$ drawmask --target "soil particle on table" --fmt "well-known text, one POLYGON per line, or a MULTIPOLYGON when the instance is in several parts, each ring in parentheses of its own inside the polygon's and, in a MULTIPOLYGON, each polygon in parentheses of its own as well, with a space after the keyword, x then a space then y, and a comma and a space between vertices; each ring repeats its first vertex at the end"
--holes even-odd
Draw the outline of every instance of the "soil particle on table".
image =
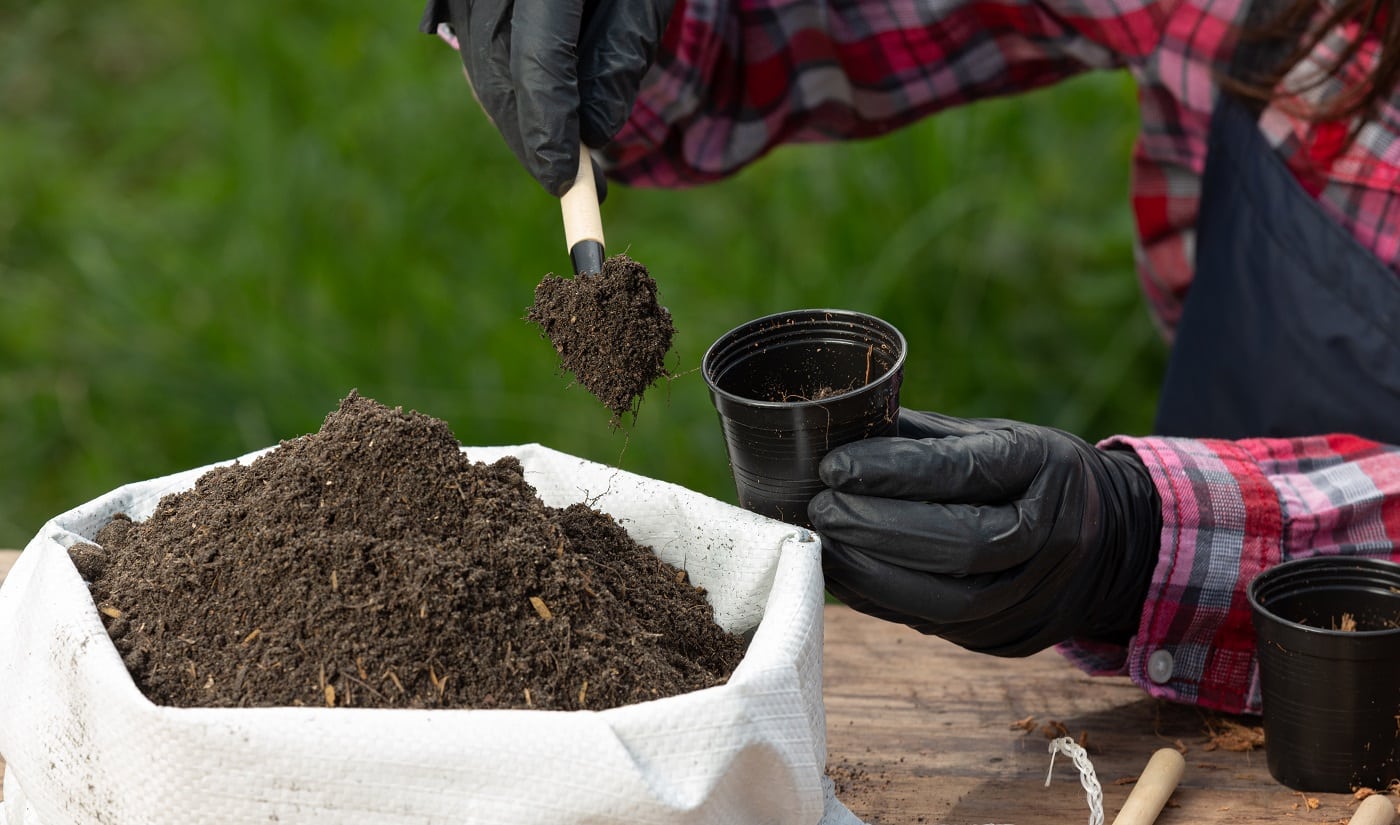
POLYGON ((554 509, 541 502, 513 456, 489 464, 471 461, 445 423, 422 414, 393 409, 351 392, 316 433, 289 440, 249 463, 216 468, 200 477, 192 489, 165 497, 145 522, 118 515, 88 543, 69 551, 89 586, 110 635, 139 688, 156 704, 211 707, 303 705, 360 707, 602 709, 708 687, 725 681, 743 654, 742 641, 718 628, 703 592, 628 536, 612 517, 583 504, 554 509))
POLYGON ((675 332, 670 312, 658 304, 657 285, 644 266, 622 253, 607 259, 598 275, 568 278, 549 274, 536 286, 533 305, 527 309, 526 319, 537 325, 559 355, 562 368, 574 375, 575 379, 612 411, 614 426, 630 411, 635 415, 641 396, 656 380, 668 374, 664 363, 675 332))
POLYGON ((1203 749, 1207 751, 1221 750, 1237 752, 1243 752, 1263 748, 1265 744, 1265 734, 1261 724, 1246 724, 1226 717, 1212 717, 1205 720, 1207 740, 1203 749))

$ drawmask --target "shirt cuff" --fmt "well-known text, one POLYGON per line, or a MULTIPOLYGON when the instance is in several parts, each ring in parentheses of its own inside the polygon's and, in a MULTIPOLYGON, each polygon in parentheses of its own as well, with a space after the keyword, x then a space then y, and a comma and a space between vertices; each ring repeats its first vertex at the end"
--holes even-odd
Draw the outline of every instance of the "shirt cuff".
POLYGON ((1070 661, 1090 674, 1126 674, 1152 696, 1230 713, 1260 713, 1254 630, 1246 590, 1254 575, 1282 560, 1282 510, 1278 494, 1255 457, 1240 443, 1216 440, 1116 437, 1099 446, 1131 447, 1145 464, 1161 499, 1163 524, 1159 556, 1143 608, 1138 632, 1126 647, 1073 639, 1057 647, 1070 661))
POLYGON ((721 179, 732 171, 717 162, 718 146, 726 145, 730 124, 722 118, 706 118, 703 113, 704 101, 715 84, 714 73, 723 70, 722 61, 738 59, 730 53, 730 42, 739 36, 738 21, 728 0, 701 3, 677 0, 660 43, 660 54, 643 79, 628 119, 609 143, 593 155, 610 178, 633 187, 681 188, 721 179))

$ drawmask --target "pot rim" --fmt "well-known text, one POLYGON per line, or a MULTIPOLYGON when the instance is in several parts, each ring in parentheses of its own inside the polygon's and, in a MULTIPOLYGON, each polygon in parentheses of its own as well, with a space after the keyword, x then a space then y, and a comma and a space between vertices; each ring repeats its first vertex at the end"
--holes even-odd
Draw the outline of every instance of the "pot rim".
POLYGON ((702 377, 711 392, 729 402, 755 409, 780 409, 785 410, 824 407, 850 398, 888 381, 901 372, 906 360, 908 347, 906 338, 896 326, 878 316, 857 310, 816 307, 778 312, 749 320, 726 331, 712 342, 702 357, 701 366, 702 377), (840 393, 817 399, 798 401, 776 401, 753 398, 733 393, 719 386, 712 378, 713 361, 721 347, 741 331, 790 318, 822 315, 842 316, 883 329, 897 342, 898 349, 890 366, 878 376, 859 386, 840 393))
POLYGON ((1369 630, 1345 630, 1309 625, 1286 618, 1273 610, 1269 605, 1273 598, 1294 595, 1307 588, 1297 586, 1311 582, 1326 584, 1304 576, 1311 574, 1361 574, 1369 571, 1378 574, 1378 580, 1365 586, 1357 581, 1336 581, 1329 590, 1363 590, 1385 585, 1384 579, 1393 579, 1395 584, 1390 587, 1400 605, 1400 563, 1388 559, 1365 556, 1327 554, 1289 560, 1262 571, 1251 580, 1246 590, 1248 602, 1255 616, 1289 628, 1292 632, 1301 632, 1320 637, 1351 639, 1364 639, 1400 635, 1400 621, 1395 626, 1369 630))

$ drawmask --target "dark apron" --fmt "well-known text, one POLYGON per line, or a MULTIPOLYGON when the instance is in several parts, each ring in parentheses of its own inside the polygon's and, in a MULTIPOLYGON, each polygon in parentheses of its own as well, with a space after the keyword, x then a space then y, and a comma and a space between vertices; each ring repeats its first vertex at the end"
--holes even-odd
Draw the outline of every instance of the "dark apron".
POLYGON ((1224 92, 1212 116, 1197 228, 1196 266, 1163 383, 1155 430, 1160 435, 1230 438, 1348 433, 1400 445, 1400 277, 1331 218, 1302 187, 1257 128, 1257 113, 1224 92))

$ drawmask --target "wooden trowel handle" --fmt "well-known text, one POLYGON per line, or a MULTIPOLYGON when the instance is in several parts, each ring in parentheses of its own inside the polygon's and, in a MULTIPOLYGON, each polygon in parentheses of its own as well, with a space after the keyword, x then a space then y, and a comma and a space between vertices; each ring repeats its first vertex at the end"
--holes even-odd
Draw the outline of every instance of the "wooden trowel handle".
POLYGON ((1164 748, 1154 752, 1112 825, 1150 825, 1154 822, 1181 779, 1184 769, 1184 758, 1176 749, 1164 748))
POLYGON ((601 272, 605 246, 599 204, 589 149, 580 143, 579 150, 579 164, 573 186, 560 198, 567 245, 576 275, 597 274, 601 272))
POLYGON ((1386 794, 1375 794, 1364 799, 1350 820, 1351 825, 1390 825, 1396 816, 1397 812, 1395 805, 1386 794))

